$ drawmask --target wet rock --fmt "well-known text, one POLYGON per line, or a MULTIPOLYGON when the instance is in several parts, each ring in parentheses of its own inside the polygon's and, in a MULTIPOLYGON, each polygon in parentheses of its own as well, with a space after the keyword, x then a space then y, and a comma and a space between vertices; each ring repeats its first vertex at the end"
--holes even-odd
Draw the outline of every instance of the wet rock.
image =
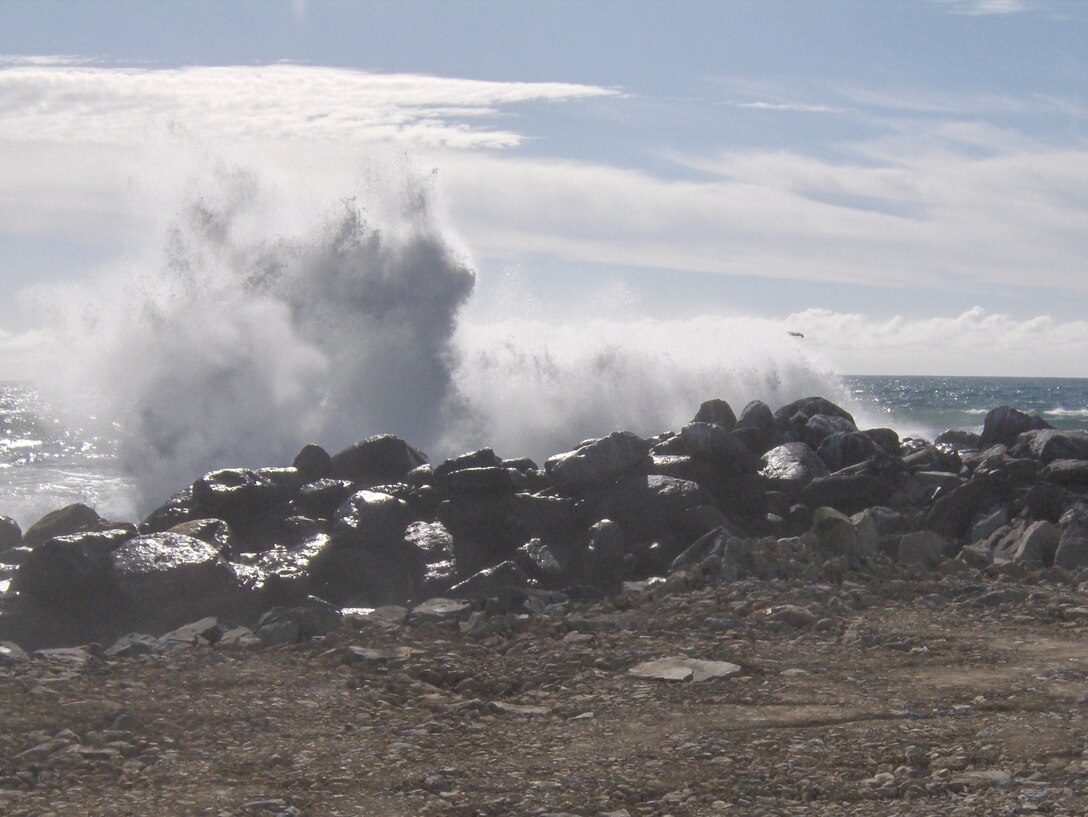
POLYGON ((830 471, 824 462, 808 444, 801 442, 787 442, 768 451, 762 457, 760 474, 766 480, 773 490, 780 491, 789 496, 797 496, 813 479, 829 475, 830 471))
POLYGON ((496 468, 505 467, 502 461, 490 447, 463 454, 445 461, 433 469, 435 486, 441 491, 446 491, 450 474, 464 469, 487 468, 496 468))
POLYGON ((574 450, 551 457, 545 462, 545 471, 558 489, 577 494, 593 488, 605 486, 622 478, 644 464, 650 449, 648 441, 630 432, 614 432, 606 437, 587 441, 574 450))
POLYGON ((895 430, 888 428, 875 428, 873 429, 866 429, 862 433, 872 441, 877 447, 881 451, 889 455, 898 456, 900 452, 900 439, 899 435, 895 430))
POLYGON ((423 453, 413 448, 400 438, 390 435, 379 435, 363 440, 332 456, 332 477, 339 479, 348 480, 364 487, 372 487, 381 484, 399 482, 413 469, 427 463, 423 453))
POLYGON ((980 435, 976 433, 962 430, 947 430, 936 437, 933 442, 935 446, 954 452, 979 450, 980 435))
POLYGON ((1058 460, 1088 460, 1088 431, 1041 429, 1028 431, 1020 435, 1009 453, 1016 458, 1030 457, 1046 465, 1058 460))
POLYGON ((825 462, 830 472, 835 472, 852 465, 863 462, 877 453, 877 447, 870 437, 860 431, 843 431, 834 433, 824 438, 816 450, 817 455, 825 462))
POLYGON ((301 602, 306 596, 320 592, 311 577, 313 563, 325 550, 334 547, 331 536, 321 533, 317 533, 292 548, 276 547, 262 553, 255 565, 260 572, 261 607, 266 608, 276 606, 290 606, 301 602))
POLYGON ((196 518, 200 515, 194 505, 192 485, 173 495, 164 503, 149 514, 138 526, 139 533, 143 534, 164 532, 182 522, 196 518))
POLYGON ((304 482, 302 475, 295 468, 237 469, 210 471, 192 484, 192 509, 198 517, 208 517, 224 520, 230 527, 236 549, 259 551, 273 545, 281 532, 279 524, 288 501, 293 498, 304 482))
POLYGON ((614 520, 622 527, 628 543, 636 542, 647 543, 658 539, 672 541, 682 529, 689 510, 707 504, 708 498, 706 493, 697 483, 656 475, 629 478, 615 486, 603 500, 600 507, 602 516, 614 520))
POLYGON ((306 484, 301 487, 291 504, 293 512, 310 517, 327 519, 333 516, 336 511, 355 491, 354 484, 346 480, 323 478, 306 484))
POLYGON ((539 539, 532 539, 520 548, 515 555, 514 561, 531 579, 542 587, 556 589, 563 587, 572 577, 574 557, 569 549, 547 544, 539 539))
POLYGON ((738 422, 732 407, 723 399, 712 399, 702 403, 696 415, 693 419, 693 423, 708 423, 717 425, 731 432, 738 422))
POLYGON ((373 548, 383 548, 402 539, 405 529, 411 520, 411 510, 406 502, 389 494, 370 490, 363 490, 352 494, 336 511, 329 530, 335 541, 347 545, 357 545, 373 548))
POLYGON ((310 483, 330 477, 333 468, 332 459, 328 452, 319 445, 309 444, 302 448, 292 463, 292 467, 296 469, 301 476, 304 482, 310 483))
POLYGON ((850 473, 848 468, 836 473, 823 477, 816 477, 802 489, 799 500, 809 507, 828 506, 845 513, 853 514, 869 507, 884 504, 895 493, 896 484, 892 476, 886 474, 862 473, 850 473))
POLYGON ((183 522, 170 528, 168 532, 189 536, 208 543, 216 547, 224 558, 231 559, 233 548, 229 525, 221 519, 210 519, 206 518, 183 522))
POLYGON ((1076 505, 1063 514, 1060 521, 1061 538, 1054 559, 1054 564, 1067 570, 1074 571, 1088 567, 1088 506, 1082 505, 1076 505))
POLYGON ((322 547, 309 561, 310 592, 338 606, 369 607, 391 604, 404 604, 422 593, 424 573, 424 562, 420 551, 402 537, 373 546, 357 542, 334 539, 322 547))
POLYGON ((683 656, 673 656, 640 663, 630 668, 628 672, 636 677, 657 680, 692 682, 699 682, 736 676, 742 672, 742 667, 729 662, 694 659, 683 656))
POLYGON ((112 527, 91 508, 83 503, 74 503, 49 513, 30 526, 22 536, 22 545, 32 548, 54 537, 73 534, 84 531, 102 530, 103 526, 112 527))
POLYGON ((519 487, 518 472, 499 466, 489 466, 487 467, 463 468, 450 472, 445 479, 445 489, 451 495, 460 496, 485 495, 507 493, 512 493, 519 487))
POLYGON ((160 533, 138 536, 129 540, 112 551, 109 556, 108 579, 131 616, 164 628, 174 626, 209 613, 231 609, 235 600, 233 594, 238 588, 237 578, 229 563, 223 559, 216 547, 200 540, 178 534, 160 533))
POLYGON ((108 574, 110 554, 125 542, 132 538, 133 531, 128 528, 87 532, 55 537, 37 545, 26 558, 18 570, 12 584, 13 589, 33 597, 48 607, 71 613, 78 612, 89 617, 98 618, 115 612, 114 589, 109 583, 108 574))
POLYGON ((779 432, 788 441, 798 441, 809 442, 799 436, 789 437, 790 433, 795 433, 806 425, 809 420, 818 415, 846 420, 852 428, 844 428, 836 430, 856 430, 854 419, 847 411, 822 397, 810 397, 800 399, 779 408, 774 414, 775 422, 779 432))
POLYGON ((20 527, 14 519, 6 516, 0 515, 0 553, 7 551, 20 545, 22 534, 20 527))
POLYGON ((453 537, 441 522, 413 522, 405 529, 404 539, 420 553, 423 564, 422 592, 427 596, 443 592, 456 581, 457 571, 453 537))
POLYGON ((738 474, 756 471, 760 462, 746 444, 723 425, 703 422, 693 422, 684 427, 680 434, 686 450, 693 458, 713 464, 720 471, 727 474, 738 474))
POLYGON ((529 587, 532 583, 530 577, 514 561, 507 561, 480 571, 450 588, 447 594, 453 599, 481 600, 502 595, 507 589, 529 587))
POLYGON ((1035 415, 1030 415, 1007 405, 990 410, 985 417, 983 430, 979 440, 978 449, 983 450, 995 444, 1002 444, 1010 447, 1015 445, 1020 434, 1031 430, 1053 428, 1046 421, 1035 415))
POLYGON ((743 410, 734 429, 737 435, 754 453, 761 455, 781 442, 773 414, 767 404, 757 400, 747 404, 743 410))

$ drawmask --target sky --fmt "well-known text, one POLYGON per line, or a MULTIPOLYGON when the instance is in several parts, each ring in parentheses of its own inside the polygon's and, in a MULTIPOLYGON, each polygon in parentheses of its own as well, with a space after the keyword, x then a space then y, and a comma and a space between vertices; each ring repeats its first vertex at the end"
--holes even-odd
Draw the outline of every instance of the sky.
POLYGON ((778 0, 534 2, 102 1, 5 0, 0 12, 0 379, 31 376, 35 350, 49 342, 51 329, 37 308, 41 286, 91 278, 126 259, 159 223, 148 215, 185 181, 185 154, 256 162, 303 204, 319 208, 344 174, 366 177, 365 167, 406 165, 431 179, 447 223, 480 275, 465 321, 605 319, 666 325, 714 316, 781 326, 840 374, 1088 375, 1088 4, 1077 0, 778 0))

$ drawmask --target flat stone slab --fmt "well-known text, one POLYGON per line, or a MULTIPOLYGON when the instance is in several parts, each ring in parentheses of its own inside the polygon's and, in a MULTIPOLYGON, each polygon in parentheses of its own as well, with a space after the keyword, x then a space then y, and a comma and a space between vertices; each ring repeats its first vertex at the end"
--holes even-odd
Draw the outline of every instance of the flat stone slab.
POLYGON ((641 663, 629 669, 629 673, 641 678, 675 681, 690 681, 697 682, 720 678, 728 678, 741 673, 742 668, 738 665, 729 662, 694 659, 681 656, 663 658, 641 663))

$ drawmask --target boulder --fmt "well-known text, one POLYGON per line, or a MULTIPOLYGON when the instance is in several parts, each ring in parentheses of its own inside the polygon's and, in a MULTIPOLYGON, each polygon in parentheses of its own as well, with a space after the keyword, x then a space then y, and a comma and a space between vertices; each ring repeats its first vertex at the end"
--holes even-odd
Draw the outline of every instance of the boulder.
POLYGON ((335 512, 356 490, 350 481, 324 478, 303 485, 291 503, 291 512, 315 518, 331 518, 335 512))
POLYGON ((311 593, 333 604, 343 607, 375 607, 385 605, 403 605, 422 596, 425 571, 424 557, 416 546, 404 538, 402 529, 401 535, 395 539, 369 541, 333 538, 331 542, 323 544, 309 561, 310 587, 311 593))
POLYGON ((444 479, 446 492, 451 496, 464 496, 512 493, 516 491, 520 481, 518 472, 501 466, 495 466, 464 468, 451 472, 444 479))
POLYGON ((425 596, 439 595, 457 581, 457 570, 453 537, 441 522, 420 522, 412 522, 405 531, 405 540, 420 552, 423 564, 422 591, 425 596))
POLYGON ((844 513, 853 514, 872 506, 884 504, 895 493, 896 485, 892 477, 886 474, 866 473, 851 473, 845 469, 834 474, 813 479, 801 491, 799 499, 802 503, 810 507, 829 506, 844 513))
POLYGON ((435 486, 441 491, 445 491, 447 487, 447 479, 451 473, 465 469, 488 468, 496 468, 503 467, 503 462, 494 452, 491 448, 485 448, 463 454, 454 458, 448 459, 433 469, 435 486))
POLYGON ((973 432, 958 430, 948 430, 938 435, 932 443, 939 448, 951 452, 979 450, 980 435, 973 432))
POLYGON ((760 461, 744 442, 723 425, 703 422, 693 422, 682 428, 681 435, 687 453, 694 458, 713 464, 716 469, 727 474, 738 474, 757 471, 760 461))
POLYGON ((7 551, 20 545, 22 538, 22 532, 20 527, 14 519, 6 516, 0 515, 0 553, 7 551))
POLYGON ((1028 457, 1037 460, 1046 465, 1058 460, 1088 460, 1088 431, 1073 430, 1039 429, 1021 433, 1009 452, 1011 456, 1019 458, 1028 457))
POLYGON ((412 521, 410 508, 405 501, 384 492, 361 490, 351 495, 336 511, 330 525, 330 532, 336 541, 345 545, 359 545, 372 549, 379 549, 402 541, 406 526, 412 521))
POLYGON ((587 535, 587 544, 583 570, 580 578, 589 584, 609 590, 619 590, 624 577, 624 558, 627 552, 626 538, 622 527, 615 521, 608 519, 602 519, 590 526, 587 535))
POLYGON ((103 531, 92 531, 54 537, 34 547, 19 568, 12 583, 12 589, 30 596, 51 609, 97 618, 115 612, 113 593, 108 581, 109 556, 112 551, 134 535, 130 527, 103 531))
POLYGON ((856 431, 844 431, 834 433, 824 438, 816 450, 817 455, 823 460, 832 473, 852 465, 863 462, 877 453, 877 446, 867 434, 856 431))
POLYGON ((775 424, 779 435, 784 442, 805 442, 815 449, 825 437, 837 432, 858 430, 853 417, 842 408, 821 397, 811 397, 795 401, 778 409, 774 414, 775 424))
POLYGON ((622 528, 629 543, 647 543, 659 539, 673 541, 684 526, 685 513, 691 509, 707 504, 707 493, 696 483, 664 476, 651 475, 632 477, 616 485, 605 497, 600 506, 600 515, 616 521, 622 528))
POLYGON ((797 496, 813 479, 829 475, 829 468, 810 446, 802 442, 788 442, 767 451, 762 457, 760 474, 769 484, 772 490, 780 491, 790 496, 797 496))
POLYGON ((703 402, 693 420, 694 423, 707 423, 717 425, 728 431, 732 431, 738 422, 732 407, 723 399, 713 399, 703 402))
POLYGON ((1001 406, 990 410, 985 417, 983 430, 980 436, 978 448, 983 450, 995 444, 1001 444, 1011 447, 1016 443, 1020 434, 1034 429, 1047 429, 1053 427, 1037 415, 1030 415, 1019 410, 1008 406, 1001 406))
POLYGON ((588 441, 572 451, 550 457, 545 463, 545 470, 557 488, 563 491, 577 494, 591 489, 604 487, 628 475, 646 462, 650 447, 649 442, 630 432, 614 432, 606 437, 588 441))
POLYGON ((738 437, 755 453, 761 455, 781 442, 773 414, 767 404, 757 400, 747 404, 738 420, 734 430, 738 437))
POLYGON ((217 548, 222 556, 229 560, 233 551, 231 532, 228 524, 220 519, 206 518, 183 522, 170 528, 168 532, 189 536, 211 544, 217 548))
POLYGON ((897 558, 900 563, 928 569, 934 567, 941 562, 944 557, 947 546, 946 540, 940 535, 932 531, 920 531, 913 533, 905 534, 899 541, 897 558))
POLYGON ((299 603, 308 596, 319 592, 311 578, 313 562, 326 550, 334 546, 331 538, 328 534, 318 533, 292 548, 275 547, 261 554, 255 565, 260 571, 261 586, 257 588, 262 592, 261 607, 266 609, 275 606, 291 606, 299 603))
POLYGON ((1088 488, 1088 460, 1080 459, 1053 459, 1039 472, 1042 479, 1055 484, 1080 489, 1088 488))
POLYGON ((221 519, 229 524, 236 549, 259 552, 274 544, 281 533, 279 521, 289 513, 288 504, 305 482, 302 475, 296 468, 277 468, 255 469, 233 468, 208 472, 192 484, 192 509, 197 516, 221 519))
POLYGON ((890 455, 898 456, 900 451, 900 440, 899 435, 895 430, 888 428, 876 428, 872 429, 867 429, 862 432, 867 437, 883 452, 890 455))
POLYGON ((998 474, 978 477, 938 498, 931 507, 925 518, 925 527, 949 539, 960 540, 967 536, 974 521, 980 512, 994 510, 1010 499, 1010 489, 1008 483, 998 474))
POLYGON ((328 452, 320 446, 313 444, 309 444, 303 447, 292 463, 292 467, 295 468, 305 482, 313 482, 330 477, 333 468, 332 459, 328 452))
POLYGON ((339 611, 321 599, 308 598, 302 604, 289 607, 277 607, 269 610, 263 614, 257 624, 254 634, 265 646, 274 646, 297 643, 325 635, 342 625, 342 617, 339 611))
POLYGON ((206 615, 233 612, 238 582, 234 571, 215 546, 188 536, 166 532, 136 536, 115 548, 109 555, 108 580, 131 616, 163 629, 180 625, 206 615))
POLYGON ((332 457, 332 474, 334 478, 348 480, 364 487, 371 487, 382 484, 401 481, 408 473, 417 467, 426 464, 426 458, 423 453, 413 448, 400 438, 390 435, 380 435, 366 439, 347 448, 332 457))
POLYGON ((840 556, 845 558, 848 564, 855 565, 865 558, 871 558, 877 554, 879 547, 879 534, 874 520, 863 512, 850 517, 830 507, 820 507, 813 513, 812 530, 819 548, 823 553, 833 557, 840 556))
POLYGON ((27 529, 22 538, 22 545, 29 547, 34 547, 54 537, 92 530, 101 530, 105 527, 112 527, 87 505, 80 503, 74 503, 46 514, 27 529))
POLYGON ((534 583, 543 588, 556 589, 562 588, 571 581, 574 556, 569 548, 546 544, 539 539, 532 539, 518 549, 513 560, 534 583))
POLYGON ((993 562, 997 564, 1014 563, 1024 563, 1034 566, 1047 566, 1053 563, 1061 537, 1061 532, 1058 527, 1047 521, 1039 521, 1029 524, 1019 520, 1002 535, 995 534, 997 540, 992 548, 993 562))
POLYGON ((164 503, 149 514, 138 526, 139 533, 144 534, 164 532, 182 522, 197 518, 200 516, 194 505, 192 485, 173 495, 164 503))
POLYGON ((1061 538, 1054 559, 1055 566, 1071 571, 1078 571, 1088 567, 1088 506, 1078 504, 1066 511, 1062 516, 1060 522, 1061 538))

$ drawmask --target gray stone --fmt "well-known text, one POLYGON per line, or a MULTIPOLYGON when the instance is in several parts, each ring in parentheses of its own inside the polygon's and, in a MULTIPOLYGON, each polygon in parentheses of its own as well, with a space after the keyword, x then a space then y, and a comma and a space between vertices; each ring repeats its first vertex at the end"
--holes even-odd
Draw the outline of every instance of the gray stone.
POLYGON ((605 437, 585 442, 574 450, 551 457, 545 462, 545 470, 556 486, 562 490, 577 493, 593 488, 607 485, 624 477, 645 463, 650 447, 649 442, 630 432, 622 431, 613 433, 605 437))
POLYGON ((711 463, 724 474, 737 474, 756 471, 760 462, 746 444, 725 426, 706 422, 693 422, 684 427, 680 433, 687 453, 695 459, 711 463))
POLYGON ((1076 505, 1065 512, 1060 519, 1061 538, 1054 559, 1054 565, 1072 571, 1077 571, 1088 567, 1088 507, 1081 505, 1076 505))
POLYGON ((830 472, 825 463, 810 446, 802 442, 788 442, 771 449, 764 454, 761 461, 762 467, 759 473, 766 479, 773 489, 795 496, 815 478, 827 476, 830 472))
POLYGON ((899 542, 897 559, 902 564, 928 568, 936 566, 943 559, 946 546, 946 540, 936 532, 926 530, 904 535, 899 542))
POLYGON ((431 598, 411 608, 409 615, 409 621, 413 623, 449 621, 462 621, 467 619, 473 610, 473 604, 469 601, 462 599, 438 598, 431 598))
POLYGON ((699 682, 714 679, 732 677, 743 672, 740 666, 728 662, 694 659, 683 656, 673 656, 640 663, 631 668, 627 671, 636 677, 659 680, 699 682))
POLYGON ((1045 465, 1057 460, 1088 460, 1088 431, 1075 430, 1037 429, 1020 434, 1010 452, 1013 457, 1030 457, 1039 461, 1045 465))
POLYGON ((413 469, 426 463, 425 455, 408 445, 403 439, 390 435, 379 435, 362 441, 332 456, 332 474, 334 478, 347 480, 366 487, 398 482, 413 469))

